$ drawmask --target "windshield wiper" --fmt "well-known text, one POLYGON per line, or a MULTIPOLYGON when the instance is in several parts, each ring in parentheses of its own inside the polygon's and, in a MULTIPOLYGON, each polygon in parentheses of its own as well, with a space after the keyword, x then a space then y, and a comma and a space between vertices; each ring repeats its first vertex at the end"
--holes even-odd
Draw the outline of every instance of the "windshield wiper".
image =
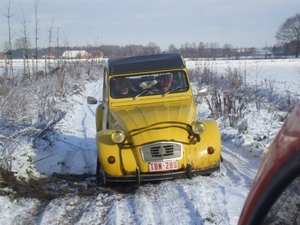
POLYGON ((138 98, 140 96, 146 93, 154 87, 156 85, 151 86, 151 87, 144 90, 138 94, 133 98, 134 100, 138 98))
POLYGON ((177 87, 171 90, 166 92, 163 94, 162 93, 162 97, 164 97, 168 94, 175 91, 182 89, 185 89, 181 86, 177 86, 177 87))

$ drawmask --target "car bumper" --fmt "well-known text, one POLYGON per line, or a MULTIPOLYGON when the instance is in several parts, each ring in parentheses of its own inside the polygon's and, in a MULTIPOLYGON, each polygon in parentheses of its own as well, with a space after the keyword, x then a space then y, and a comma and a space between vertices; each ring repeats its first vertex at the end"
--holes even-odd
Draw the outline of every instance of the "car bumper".
POLYGON ((188 164, 186 168, 186 170, 181 170, 164 172, 142 173, 140 173, 138 166, 136 169, 136 174, 134 175, 114 176, 106 175, 106 181, 109 182, 133 182, 139 184, 143 182, 158 181, 169 180, 181 178, 188 178, 190 179, 195 176, 200 175, 206 175, 216 171, 220 171, 220 162, 217 163, 217 164, 211 167, 200 169, 194 169, 188 164))

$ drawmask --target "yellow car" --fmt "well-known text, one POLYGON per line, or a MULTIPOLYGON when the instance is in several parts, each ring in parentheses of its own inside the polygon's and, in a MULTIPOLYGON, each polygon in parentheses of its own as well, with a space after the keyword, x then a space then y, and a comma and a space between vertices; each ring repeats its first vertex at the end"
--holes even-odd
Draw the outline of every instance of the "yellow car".
MULTIPOLYGON (((179 178, 191 178, 195 175, 202 174, 209 174, 220 169, 221 153, 221 144, 219 128, 216 122, 212 120, 200 120, 198 114, 185 62, 179 54, 157 54, 115 59, 109 59, 104 69, 103 84, 103 94, 102 99, 96 110, 96 138, 98 158, 97 163, 97 176, 101 181, 103 185, 114 182, 134 182, 138 184, 147 181, 156 181, 179 178)), ((88 97, 88 104, 97 104, 98 100, 93 97, 88 97)), ((207 90, 201 90, 197 95, 205 95, 207 90)))

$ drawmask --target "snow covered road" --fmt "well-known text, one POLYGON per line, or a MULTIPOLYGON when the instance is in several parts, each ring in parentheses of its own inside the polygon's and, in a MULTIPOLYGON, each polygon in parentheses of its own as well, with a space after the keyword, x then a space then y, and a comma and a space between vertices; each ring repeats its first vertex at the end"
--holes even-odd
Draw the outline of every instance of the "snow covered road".
MULTIPOLYGON (((14 218, 10 217, 11 222, 27 221, 31 224, 143 224, 237 224, 238 218, 251 181, 256 171, 255 166, 258 160, 254 159, 249 160, 232 151, 224 146, 224 161, 221 165, 221 172, 215 173, 210 176, 198 176, 190 180, 186 179, 182 179, 171 181, 166 181, 154 184, 149 183, 143 185, 135 192, 130 194, 118 193, 101 193, 96 195, 86 196, 81 196, 74 194, 68 194, 45 203, 32 199, 17 199, 5 208, 6 213, 3 215, 8 215, 9 208, 12 209, 11 214, 16 214, 14 218)), ((2 218, 0 223, 4 225, 7 218, 2 218)), ((2 196, 0 202, 4 200, 2 196)))
MULTIPOLYGON (((190 180, 182 179, 151 184, 152 183, 143 184, 136 192, 128 194, 111 192, 88 196, 82 196, 74 194, 67 194, 62 197, 56 198, 46 203, 35 199, 17 199, 5 205, 8 197, 0 196, 2 218, 0 218, 0 224, 7 224, 7 220, 14 224, 22 224, 26 223, 35 224, 142 224, 236 224, 245 198, 258 166, 260 159, 252 156, 246 155, 229 142, 224 142, 222 148, 224 161, 221 165, 221 172, 214 173, 210 176, 197 176, 190 180)), ((88 105, 85 100, 88 95, 101 96, 101 86, 98 82, 87 84, 86 95, 78 95, 71 105, 65 105, 61 107, 68 107, 72 112, 67 115, 63 122, 59 125, 62 133, 51 152, 41 152, 36 158, 42 158, 50 154, 55 154, 47 165, 44 161, 37 162, 37 169, 42 173, 50 175, 54 172, 61 173, 73 173, 77 174, 86 173, 91 174, 95 172, 96 160, 94 112, 96 106, 88 105)))
MULTIPOLYGON (((210 176, 198 176, 191 179, 181 179, 156 183, 149 183, 141 185, 139 189, 132 193, 122 193, 114 191, 101 192, 93 195, 85 196, 72 193, 46 201, 42 201, 32 198, 13 198, 13 196, 0 196, 0 224, 39 224, 43 225, 60 224, 160 224, 212 224, 233 225, 237 224, 243 204, 262 157, 268 145, 282 124, 277 115, 281 112, 268 111, 269 109, 251 110, 244 117, 249 120, 247 133, 241 134, 219 121, 222 135, 222 151, 223 161, 220 172, 214 173, 210 176), (257 138, 267 134, 267 139, 259 140, 257 138)), ((93 96, 101 99, 102 91, 102 79, 96 82, 88 82, 84 84, 85 90, 81 93, 74 95, 65 102, 58 102, 59 107, 68 112, 64 118, 56 127, 61 132, 51 148, 34 149, 29 146, 22 146, 21 151, 16 152, 18 161, 12 171, 17 171, 20 176, 26 176, 28 167, 34 162, 33 175, 42 175, 49 176, 54 173, 77 174, 95 174, 96 164, 95 125, 95 105, 87 105, 86 96, 93 96), (29 163, 28 158, 33 158, 29 163)), ((299 76, 300 60, 289 60, 287 61, 248 61, 241 65, 249 65, 249 75, 247 79, 255 81, 255 78, 272 74, 274 79, 281 76, 281 82, 275 84, 284 89, 289 81, 294 83, 288 85, 295 88, 291 89, 299 95, 299 76), (254 69, 259 68, 263 68, 261 75, 254 69)), ((203 103, 199 112, 204 115, 208 114, 208 106, 203 103)), ((216 62, 219 69, 226 68, 227 62, 216 62)), ((238 67, 242 61, 234 61, 230 64, 236 63, 238 67)))

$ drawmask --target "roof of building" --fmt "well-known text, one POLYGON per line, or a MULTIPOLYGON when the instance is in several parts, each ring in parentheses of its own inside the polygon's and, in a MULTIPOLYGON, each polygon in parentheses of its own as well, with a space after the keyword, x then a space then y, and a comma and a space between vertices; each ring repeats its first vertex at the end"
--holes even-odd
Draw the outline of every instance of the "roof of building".
POLYGON ((253 53, 256 55, 261 55, 264 54, 262 55, 269 54, 273 54, 271 51, 263 49, 258 49, 253 53))
POLYGON ((184 68, 185 64, 180 54, 176 53, 172 54, 160 54, 148 55, 129 57, 125 58, 111 59, 108 60, 108 71, 109 75, 140 72, 159 70, 163 70, 180 68, 184 68))
POLYGON ((84 50, 73 50, 69 51, 65 51, 62 55, 61 57, 68 58, 75 58, 79 56, 79 57, 84 56, 87 54, 89 54, 84 50))

